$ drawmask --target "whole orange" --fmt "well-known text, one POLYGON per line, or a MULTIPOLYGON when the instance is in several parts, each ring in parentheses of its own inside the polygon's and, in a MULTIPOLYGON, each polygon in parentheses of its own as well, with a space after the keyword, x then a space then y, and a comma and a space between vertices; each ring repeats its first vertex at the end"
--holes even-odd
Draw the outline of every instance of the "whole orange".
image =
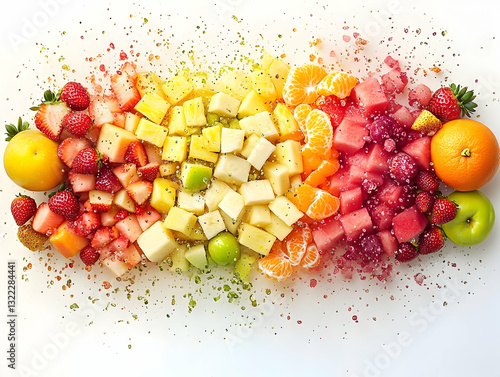
POLYGON ((442 127, 431 139, 431 159, 437 176, 448 186, 459 191, 470 191, 478 189, 488 183, 494 176, 498 169, 500 161, 500 151, 498 142, 492 131, 485 125, 477 121, 469 119, 458 119, 445 123, 442 127))

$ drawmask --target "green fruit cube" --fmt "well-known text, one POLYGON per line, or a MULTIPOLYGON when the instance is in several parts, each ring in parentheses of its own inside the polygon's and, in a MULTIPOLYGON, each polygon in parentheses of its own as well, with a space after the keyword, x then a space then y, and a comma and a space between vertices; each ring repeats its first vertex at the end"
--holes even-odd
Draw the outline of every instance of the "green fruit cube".
POLYGON ((182 179, 184 190, 193 192, 196 191, 200 191, 206 189, 211 180, 212 176, 212 169, 206 166, 190 163, 184 162, 181 166, 181 181, 182 179))

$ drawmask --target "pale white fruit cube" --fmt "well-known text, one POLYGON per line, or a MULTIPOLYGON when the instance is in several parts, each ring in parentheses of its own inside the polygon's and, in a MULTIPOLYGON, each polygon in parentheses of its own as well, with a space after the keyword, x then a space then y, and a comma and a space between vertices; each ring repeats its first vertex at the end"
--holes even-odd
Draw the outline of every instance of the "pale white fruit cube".
POLYGON ((271 219, 271 213, 267 205, 252 205, 246 212, 244 217, 244 221, 252 225, 263 228, 267 226, 271 225, 272 220, 271 219))
POLYGON ((264 164, 263 169, 264 175, 270 182, 275 194, 278 196, 284 195, 290 188, 290 179, 288 169, 285 165, 280 164, 276 162, 268 162, 264 164))
POLYGON ((185 258, 195 267, 201 270, 206 269, 208 262, 206 252, 204 244, 199 244, 189 248, 185 253, 185 258))
POLYGON ((161 221, 157 221, 142 233, 137 240, 138 245, 150 261, 159 263, 166 259, 178 246, 171 232, 167 229, 165 229, 161 221))
POLYGON ((271 114, 267 111, 265 111, 254 115, 255 119, 257 120, 257 124, 260 132, 260 136, 264 137, 271 141, 276 141, 279 137, 279 133, 272 119, 271 114))
POLYGON ((300 150, 300 142, 291 140, 287 140, 276 145, 275 153, 277 162, 288 167, 289 177, 303 172, 303 163, 302 156, 300 150))
POLYGON ((227 230, 234 235, 236 235, 238 228, 241 223, 245 211, 242 211, 239 217, 236 219, 231 218, 229 215, 224 212, 224 211, 220 210, 221 215, 223 219, 227 230))
POLYGON ((126 191, 126 189, 123 189, 114 194, 113 203, 120 208, 132 213, 135 213, 135 205, 134 201, 130 198, 126 191))
POLYGON ((116 277, 120 277, 130 270, 130 266, 126 263, 120 260, 112 258, 107 258, 103 260, 103 263, 116 277))
POLYGON ((270 210, 280 219, 289 226, 291 226, 298 220, 303 217, 303 213, 297 209, 297 208, 289 199, 284 196, 280 196, 273 201, 269 204, 270 210))
POLYGON ((219 204, 227 193, 231 190, 230 186, 224 182, 215 178, 211 183, 209 187, 206 191, 204 197, 205 203, 209 211, 215 211, 218 207, 219 204))
POLYGON ((256 134, 252 134, 247 137, 245 141, 242 150, 238 153, 245 158, 248 158, 251 153, 261 138, 261 137, 256 134))
POLYGON ((294 188, 299 186, 302 185, 303 182, 301 174, 297 174, 290 177, 289 178, 290 184, 290 188, 294 188))
POLYGON ((289 226, 279 218, 272 212, 270 215, 270 223, 266 225, 262 226, 262 228, 279 239, 279 240, 283 241, 294 228, 291 226, 289 226))
POLYGON ((261 229, 247 223, 241 223, 238 229, 238 240, 240 244, 245 246, 255 251, 260 254, 265 255, 269 254, 273 244, 277 240, 275 236, 261 229))
POLYGON ((245 206, 245 201, 242 195, 235 191, 231 190, 226 194, 222 200, 219 204, 219 208, 223 211, 233 219, 237 219, 239 217, 245 206))
POLYGON ((240 185, 243 183, 248 181, 248 177, 251 167, 250 163, 246 160, 232 154, 224 154, 226 155, 221 155, 215 167, 213 176, 229 184, 233 184, 240 185))
POLYGON ((261 137, 247 158, 247 161, 254 167, 258 170, 260 170, 264 164, 273 153, 276 149, 275 145, 265 138, 261 137))
POLYGON ((238 99, 233 98, 233 97, 222 92, 219 92, 212 96, 210 102, 208 110, 209 113, 214 113, 221 116, 228 117, 234 117, 237 115, 240 102, 238 99))
POLYGON ((250 206, 262 204, 267 204, 274 200, 275 198, 274 192, 270 182, 266 179, 262 180, 256 180, 244 183, 240 187, 238 191, 244 199, 245 206, 250 206))
POLYGON ((180 189, 178 193, 178 200, 177 204, 180 208, 193 213, 196 215, 200 215, 204 214, 205 210, 205 200, 203 196, 199 192, 191 193, 185 191, 180 189))
POLYGON ((208 240, 212 238, 218 234, 226 229, 225 223, 219 210, 216 210, 199 216, 198 220, 208 240))
POLYGON ((253 134, 258 135, 260 135, 260 130, 258 125, 257 120, 254 116, 250 116, 240 119, 239 124, 241 129, 245 131, 245 136, 249 136, 253 134))
POLYGON ((221 140, 220 153, 231 153, 240 151, 243 147, 245 135, 245 131, 240 129, 222 128, 221 136, 221 140))

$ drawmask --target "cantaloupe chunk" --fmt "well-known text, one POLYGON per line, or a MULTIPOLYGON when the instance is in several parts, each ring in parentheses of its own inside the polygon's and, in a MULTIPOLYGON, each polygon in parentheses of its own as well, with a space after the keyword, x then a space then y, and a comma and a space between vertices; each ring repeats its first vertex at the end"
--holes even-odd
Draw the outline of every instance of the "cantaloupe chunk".
POLYGON ((69 227, 68 221, 64 221, 58 228, 56 233, 49 237, 49 241, 59 253, 60 253, 66 258, 71 258, 77 254, 90 243, 90 239, 76 235, 69 227))
POLYGON ((138 141, 138 138, 131 132, 119 127, 107 123, 102 126, 97 143, 97 150, 101 153, 109 158, 109 162, 118 163, 125 163, 125 154, 130 143, 134 141, 138 141))

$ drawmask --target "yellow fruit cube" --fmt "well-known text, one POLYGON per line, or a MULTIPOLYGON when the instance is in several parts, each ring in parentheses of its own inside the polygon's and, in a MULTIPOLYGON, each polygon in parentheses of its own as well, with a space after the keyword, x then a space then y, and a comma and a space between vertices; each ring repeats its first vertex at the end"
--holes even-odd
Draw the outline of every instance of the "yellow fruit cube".
POLYGON ((177 204, 180 208, 199 216, 204 214, 205 210, 205 203, 204 198, 199 192, 193 193, 180 189, 178 195, 177 204))
POLYGON ((260 132, 260 136, 274 142, 279 138, 279 134, 277 129, 271 117, 271 115, 268 111, 264 111, 257 114, 253 117, 256 119, 258 127, 260 132))
POLYGON ((221 81, 223 88, 222 90, 236 99, 240 101, 246 97, 250 90, 250 85, 247 79, 247 75, 245 71, 239 70, 229 70, 223 74, 220 81, 221 81))
POLYGON ((269 181, 265 179, 261 179, 243 183, 240 187, 238 191, 242 196, 244 200, 245 206, 250 206, 262 204, 267 204, 274 200, 275 198, 274 192, 271 185, 269 181))
POLYGON ((263 70, 267 70, 271 64, 275 59, 276 58, 272 55, 266 52, 264 52, 260 60, 260 66, 263 70))
POLYGON ((243 147, 245 135, 245 131, 240 129, 222 128, 221 135, 220 153, 229 153, 236 152, 240 151, 243 147))
POLYGON ((267 226, 271 225, 271 213, 269 209, 266 205, 255 205, 250 207, 248 211, 245 214, 244 221, 252 225, 263 228, 267 226))
POLYGON ((225 223, 219 210, 214 210, 216 211, 209 212, 200 216, 199 218, 199 222, 205 234, 207 239, 209 240, 218 234, 226 229, 225 223))
POLYGON ((279 196, 269 204, 269 209, 280 219, 289 226, 291 226, 297 221, 305 215, 300 211, 297 208, 289 199, 284 196, 279 196))
POLYGON ((229 190, 219 204, 219 209, 223 211, 234 220, 238 219, 243 210, 245 206, 245 201, 242 195, 232 190, 229 190))
POLYGON ((135 106, 135 110, 139 112, 145 116, 153 122, 157 124, 161 123, 171 105, 161 96, 152 91, 147 92, 135 106))
POLYGON ((253 149, 248 156, 247 160, 255 169, 260 170, 271 155, 272 155, 276 148, 276 146, 264 137, 261 137, 253 149))
POLYGON ((165 259, 174 252, 179 245, 178 245, 173 236, 172 232, 164 227, 162 221, 157 221, 150 227, 143 232, 137 239, 137 243, 142 251, 151 262, 161 263, 165 259))
POLYGON ((183 103, 183 107, 185 120, 187 127, 198 126, 203 126, 207 124, 203 102, 201 97, 197 97, 187 101, 183 103))
POLYGON ((263 228, 265 230, 269 233, 273 235, 282 241, 288 236, 294 228, 291 226, 289 226, 275 215, 274 213, 270 213, 270 222, 268 225, 264 225, 263 228))
POLYGON ((135 134, 138 125, 141 119, 141 117, 136 114, 128 112, 126 113, 125 114, 125 122, 124 129, 131 132, 135 134))
POLYGON ((197 217, 192 213, 178 207, 173 206, 169 211, 164 221, 163 225, 168 229, 177 231, 187 235, 191 233, 197 221, 197 217))
POLYGON ((258 135, 260 135, 260 131, 259 126, 257 120, 254 116, 247 116, 247 117, 240 119, 239 124, 241 129, 245 131, 245 136, 249 136, 253 134, 258 135))
POLYGON ((153 182, 153 190, 150 199, 150 203, 152 207, 161 213, 168 213, 170 209, 174 206, 176 198, 176 193, 178 185, 168 179, 162 178, 156 178, 153 182))
POLYGON ((249 74, 249 80, 251 84, 253 90, 255 90, 258 94, 262 96, 265 101, 274 101, 277 97, 277 93, 274 85, 272 80, 268 73, 264 70, 260 69, 256 69, 249 74))
POLYGON ((163 83, 156 73, 152 72, 138 72, 137 75, 136 86, 142 98, 147 92, 151 91, 165 99, 166 97, 162 90, 162 85, 163 83))
POLYGON ((255 134, 252 134, 248 137, 247 137, 245 141, 242 149, 239 154, 246 158, 248 158, 259 142, 261 138, 261 137, 255 134))
POLYGON ((215 211, 218 207, 219 203, 221 202, 224 197, 231 189, 226 183, 218 179, 214 179, 209 186, 205 193, 205 203, 209 211, 215 211))
POLYGON ((163 146, 168 132, 167 128, 163 127, 144 118, 143 117, 140 121, 136 130, 136 135, 139 139, 150 143, 158 147, 162 147, 163 146))
POLYGON ((302 156, 300 150, 300 144, 298 141, 288 140, 276 145, 275 155, 276 155, 277 162, 287 167, 290 176, 292 176, 303 172, 303 163, 302 156))
POLYGON ((238 229, 238 239, 239 243, 253 250, 262 255, 268 255, 276 239, 275 236, 265 231, 250 224, 246 223, 241 223, 238 229))
POLYGON ((220 116, 233 118, 236 117, 240 103, 240 101, 222 92, 219 92, 211 97, 210 102, 207 112, 216 114, 220 116))
POLYGON ((183 106, 174 106, 172 109, 168 125, 168 134, 174 136, 187 136, 189 135, 184 115, 184 111, 183 106))
POLYGON ((181 274, 188 271, 190 264, 188 260, 186 259, 185 254, 187 250, 187 245, 179 245, 172 253, 170 257, 172 264, 169 270, 174 273, 181 274))
POLYGON ((281 103, 278 103, 275 108, 273 112, 277 122, 281 139, 284 140, 293 139, 298 140, 296 139, 299 129, 299 125, 289 108, 285 105, 281 103))
POLYGON ((239 225, 241 224, 242 218, 244 214, 243 210, 240 215, 237 219, 234 219, 223 211, 221 210, 220 209, 220 213, 223 219, 225 226, 228 231, 234 235, 236 235, 238 230, 239 225))
POLYGON ((216 126, 206 127, 202 129, 202 133, 204 144, 205 149, 210 152, 221 152, 221 141, 222 127, 217 125, 216 126))
POLYGON ((123 189, 114 194, 113 200, 113 204, 114 204, 118 207, 132 213, 135 213, 135 205, 134 201, 130 198, 126 191, 126 189, 123 189))
POLYGON ((245 97, 242 101, 239 108, 238 113, 238 118, 241 119, 245 117, 254 115, 268 110, 268 108, 264 100, 255 90, 251 90, 245 97))
POLYGON ((177 174, 177 173, 180 169, 180 165, 179 162, 164 162, 166 163, 162 163, 159 167, 159 170, 161 177, 165 178, 166 177, 177 174))
POLYGON ((217 153, 211 152, 205 149, 205 140, 203 135, 192 135, 190 144, 189 153, 189 158, 200 159, 209 162, 213 163, 217 162, 219 156, 217 153))
POLYGON ((276 162, 268 162, 264 164, 262 169, 264 173, 265 178, 269 180, 273 189, 274 193, 278 196, 284 195, 290 188, 290 180, 289 176, 288 169, 285 165, 280 164, 276 162))
POLYGON ((162 155, 162 159, 166 161, 177 162, 181 162, 185 160, 187 156, 187 138, 182 136, 167 136, 164 143, 163 148, 162 155))
POLYGON ((283 88, 290 70, 290 67, 279 58, 275 58, 271 63, 267 69, 268 72, 275 87, 277 94, 277 98, 282 98, 283 88))
POLYGON ((248 181, 248 177, 250 170, 251 166, 249 162, 239 157, 232 154, 228 154, 224 155, 221 155, 215 167, 213 176, 229 184, 233 184, 240 185, 243 183, 248 181))
POLYGON ((193 84, 188 81, 186 77, 178 75, 171 78, 164 83, 162 87, 162 90, 166 96, 167 100, 172 104, 177 104, 185 99, 193 92, 194 88, 193 84))

